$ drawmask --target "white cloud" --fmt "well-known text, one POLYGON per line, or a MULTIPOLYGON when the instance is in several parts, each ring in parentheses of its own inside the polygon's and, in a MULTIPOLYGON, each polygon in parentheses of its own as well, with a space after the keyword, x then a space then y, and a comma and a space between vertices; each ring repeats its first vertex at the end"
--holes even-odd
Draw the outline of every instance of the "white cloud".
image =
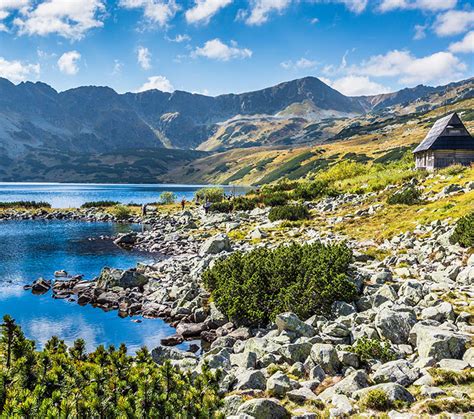
POLYGON ((294 70, 311 69, 316 67, 317 63, 316 61, 307 59, 303 57, 301 58, 295 62, 291 60, 286 61, 281 63, 280 64, 281 67, 287 70, 293 69, 294 70))
POLYGON ((415 32, 413 39, 416 40, 420 40, 425 38, 426 36, 426 32, 427 26, 425 25, 418 25, 418 24, 414 26, 415 32))
POLYGON ((148 81, 143 84, 136 92, 143 92, 149 90, 155 90, 153 89, 159 90, 163 92, 173 92, 174 88, 170 81, 164 76, 153 76, 148 78, 148 81))
POLYGON ((457 5, 457 0, 382 0, 378 8, 383 12, 392 11, 398 9, 417 9, 429 11, 435 11, 448 10, 453 8, 457 5))
POLYGON ((127 9, 143 9, 143 13, 145 18, 154 23, 156 23, 162 27, 167 25, 169 21, 173 18, 180 9, 175 0, 120 0, 119 5, 127 9))
POLYGON ((268 21, 270 14, 274 12, 281 13, 291 4, 292 0, 252 0, 250 12, 246 19, 246 23, 250 25, 260 25, 268 21))
POLYGON ((186 34, 178 34, 173 38, 171 38, 167 36, 165 37, 167 41, 179 43, 191 40, 191 37, 186 34))
POLYGON ((368 0, 334 0, 334 2, 338 3, 342 3, 351 11, 358 14, 363 12, 366 8, 368 3, 368 0))
POLYGON ((230 45, 227 45, 221 41, 217 37, 216 39, 210 40, 205 43, 203 47, 199 47, 194 50, 192 54, 193 57, 200 56, 205 57, 211 59, 222 61, 227 61, 231 59, 242 58, 248 58, 252 56, 252 50, 245 48, 239 48, 233 40, 230 45))
POLYGON ((449 47, 449 50, 454 53, 474 53, 474 31, 470 31, 472 32, 467 33, 462 40, 451 44, 449 47))
POLYGON ((79 70, 78 66, 78 62, 81 58, 81 54, 76 51, 70 51, 65 53, 59 58, 57 62, 59 70, 63 73, 69 75, 73 75, 77 74, 79 70))
POLYGON ((466 65, 450 52, 438 52, 431 55, 419 58, 415 57, 408 51, 393 50, 383 55, 372 56, 370 59, 357 66, 352 66, 347 69, 353 74, 377 77, 399 77, 400 82, 408 84, 416 84, 421 83, 450 81, 454 78, 459 77, 466 69, 466 65))
POLYGON ((434 29, 437 35, 442 36, 446 36, 455 35, 463 33, 467 30, 474 25, 474 11, 466 11, 452 10, 438 16, 433 26, 434 29))
POLYGON ((35 35, 46 35, 55 33, 66 38, 75 39, 80 39, 91 29, 103 26, 102 18, 105 11, 105 7, 102 0, 83 0, 79 1, 63 0, 47 0, 31 8, 22 11, 22 16, 14 19, 14 23, 19 29, 20 34, 35 35))
POLYGON ((137 55, 137 60, 139 64, 144 70, 148 70, 152 67, 150 62, 151 58, 151 54, 148 49, 148 48, 141 46, 138 48, 137 55))
POLYGON ((361 76, 349 75, 332 81, 326 78, 321 78, 322 81, 338 91, 343 94, 348 96, 352 96, 371 95, 385 93, 389 92, 389 89, 384 86, 380 84, 370 80, 368 76, 361 76))
POLYGON ((116 75, 122 74, 123 64, 120 60, 116 59, 114 61, 114 65, 111 74, 115 76, 116 75))
POLYGON ((13 82, 18 82, 33 78, 34 79, 38 79, 40 72, 40 64, 31 64, 22 62, 17 60, 9 61, 2 57, 0 57, 0 77, 6 78, 13 82))
POLYGON ((208 23, 211 18, 223 8, 231 4, 233 0, 195 0, 195 5, 190 9, 186 11, 185 16, 188 23, 208 23))

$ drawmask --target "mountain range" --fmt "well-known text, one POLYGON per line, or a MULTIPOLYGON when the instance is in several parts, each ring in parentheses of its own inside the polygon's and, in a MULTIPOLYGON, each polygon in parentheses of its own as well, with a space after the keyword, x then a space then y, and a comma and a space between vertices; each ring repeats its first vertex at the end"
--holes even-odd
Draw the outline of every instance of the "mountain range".
POLYGON ((314 77, 305 77, 253 92, 212 97, 180 91, 169 93, 153 90, 137 93, 119 94, 109 87, 86 86, 59 92, 43 82, 24 82, 16 85, 0 77, 0 180, 7 181, 43 180, 78 181, 158 181, 176 165, 183 165, 208 155, 234 149, 253 147, 274 147, 287 148, 302 145, 323 143, 337 138, 340 131, 354 125, 354 118, 372 118, 382 115, 400 115, 428 110, 439 105, 474 96, 474 78, 440 87, 419 86, 381 95, 354 97, 347 97, 314 77))

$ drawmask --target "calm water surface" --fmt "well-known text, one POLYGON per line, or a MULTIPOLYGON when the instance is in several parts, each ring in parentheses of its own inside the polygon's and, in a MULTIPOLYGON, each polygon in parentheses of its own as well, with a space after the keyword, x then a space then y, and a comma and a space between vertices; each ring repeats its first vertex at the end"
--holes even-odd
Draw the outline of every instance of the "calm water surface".
POLYGON ((100 309, 89 306, 82 307, 75 303, 52 299, 50 293, 40 296, 34 296, 28 291, 23 291, 22 286, 40 277, 51 279, 55 270, 64 269, 71 274, 84 274, 86 279, 91 279, 97 275, 104 266, 120 268, 130 268, 140 261, 153 261, 151 255, 126 251, 115 246, 111 241, 98 239, 102 235, 110 236, 140 226, 128 226, 105 223, 85 223, 70 221, 0 221, 0 315, 9 314, 20 324, 28 337, 37 340, 40 346, 53 335, 57 335, 70 344, 77 338, 81 337, 85 339, 89 350, 100 344, 115 344, 126 343, 132 353, 145 344, 150 349, 158 345, 161 338, 174 333, 173 329, 160 319, 142 319, 143 323, 134 323, 128 318, 123 319, 119 318, 116 311, 105 312, 100 309))
MULTIPOLYGON (((188 200, 192 199, 196 191, 204 185, 155 184, 86 184, 70 183, 66 184, 52 183, 0 183, 0 202, 25 201, 41 201, 50 203, 55 208, 79 207, 86 202, 104 200, 118 201, 124 204, 133 203, 139 204, 157 202, 161 193, 165 191, 171 191, 176 193, 178 199, 186 198, 188 200)), ((234 193, 239 194, 249 190, 245 187, 239 187, 225 186, 226 193, 234 193)))

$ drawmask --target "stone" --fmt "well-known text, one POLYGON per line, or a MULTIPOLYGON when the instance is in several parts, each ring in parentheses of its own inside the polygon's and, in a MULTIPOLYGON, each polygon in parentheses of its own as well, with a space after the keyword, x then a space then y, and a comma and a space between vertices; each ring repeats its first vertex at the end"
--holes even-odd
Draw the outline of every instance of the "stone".
POLYGON ((160 346, 153 349, 151 353, 152 358, 155 363, 161 364, 168 360, 182 360, 186 358, 196 359, 195 355, 191 353, 182 351, 175 348, 160 346))
POLYGON ((453 359, 443 359, 439 361, 438 366, 443 369, 459 371, 461 371, 469 367, 469 363, 463 360, 453 359))
POLYGON ((230 361, 233 366, 236 366, 240 368, 249 369, 254 369, 256 366, 257 360, 257 356, 255 352, 247 351, 237 354, 231 354, 230 357, 230 361))
POLYGON ((369 386, 369 377, 365 371, 361 370, 358 370, 351 373, 346 377, 332 386, 326 389, 319 394, 319 398, 325 401, 330 401, 335 394, 343 394, 352 397, 352 394, 357 391, 369 386))
POLYGON ((334 407, 329 410, 330 416, 331 418, 346 417, 351 414, 354 410, 351 403, 349 399, 346 395, 339 394, 335 394, 331 399, 331 403, 334 407))
POLYGON ((397 300, 398 296, 393 287, 387 284, 384 284, 381 288, 377 290, 373 296, 373 305, 374 307, 378 307, 384 303, 388 301, 393 301, 397 300))
POLYGON ((301 388, 293 390, 290 391, 285 394, 288 398, 288 399, 296 403, 304 403, 310 401, 314 401, 318 400, 318 398, 314 392, 308 388, 306 387, 301 387, 301 388))
POLYGON ((206 240, 201 247, 199 252, 201 255, 214 254, 218 254, 224 251, 232 251, 230 240, 226 234, 218 234, 206 240))
POLYGON ((348 327, 341 323, 335 322, 331 322, 327 324, 322 328, 322 333, 323 333, 329 336, 342 338, 346 337, 350 335, 350 331, 348 327))
POLYGON ((252 239, 260 239, 268 237, 268 233, 267 233, 259 228, 255 228, 249 235, 249 238, 252 239))
POLYGON ((410 403, 414 403, 415 399, 411 393, 406 389, 402 385, 394 383, 383 383, 385 384, 380 384, 369 387, 356 391, 352 396, 356 399, 360 399, 364 397, 367 393, 373 390, 380 390, 384 391, 387 396, 388 400, 393 403, 399 401, 410 403))
POLYGON ((222 326, 228 322, 228 320, 226 316, 218 309, 214 302, 211 302, 209 306, 210 308, 209 320, 211 328, 217 328, 222 326))
POLYGON ((463 356, 463 360, 467 362, 468 363, 470 367, 474 367, 474 347, 469 347, 471 348, 467 349, 463 356))
POLYGON ((448 330, 438 328, 440 327, 418 324, 412 329, 410 339, 415 341, 419 356, 423 358, 428 357, 432 357, 438 361, 446 358, 461 359, 466 349, 466 345, 470 340, 468 336, 448 330))
POLYGON ((235 390, 245 390, 249 389, 264 390, 266 389, 266 380, 264 374, 259 370, 248 370, 241 373, 236 376, 237 382, 235 386, 235 390))
POLYGON ((274 396, 280 398, 284 397, 286 393, 292 389, 289 377, 281 371, 277 371, 267 380, 266 389, 269 395, 274 396))
POLYGON ((347 366, 349 366, 357 369, 359 366, 359 359, 358 355, 352 352, 346 351, 337 351, 338 358, 342 365, 347 366))
POLYGON ((318 364, 311 368, 308 375, 310 380, 319 380, 319 382, 321 382, 325 379, 326 375, 326 374, 320 365, 318 364))
POLYGON ((423 384, 420 388, 420 394, 423 396, 430 398, 435 398, 443 395, 447 395, 445 391, 437 387, 428 386, 423 384))
POLYGON ((148 277, 139 272, 135 269, 130 269, 124 270, 105 267, 102 270, 100 274, 96 280, 97 287, 99 288, 106 289, 114 287, 129 288, 142 287, 148 283, 148 277))
POLYGON ((372 377, 375 383, 390 382, 394 382, 404 386, 407 386, 411 384, 419 377, 420 373, 419 369, 413 366, 409 361, 401 359, 402 360, 397 360, 388 362, 380 366, 375 372, 372 377))
POLYGON ((421 315, 421 319, 428 319, 435 320, 439 322, 443 322, 448 320, 451 321, 455 319, 455 314, 453 308, 451 304, 447 302, 443 302, 435 306, 428 307, 422 310, 421 315))
POLYGON ((196 337, 200 335, 203 331, 207 329, 207 327, 205 323, 186 323, 183 322, 179 323, 176 329, 176 333, 179 335, 183 336, 185 338, 196 337))
POLYGON ((375 326, 379 335, 383 338, 387 339, 396 344, 404 344, 408 342, 410 331, 416 322, 416 315, 411 311, 396 311, 390 308, 384 308, 378 312, 375 318, 375 326))
POLYGON ((297 315, 291 312, 287 312, 276 315, 275 322, 280 333, 284 331, 294 332, 300 336, 313 337, 316 333, 315 329, 310 325, 300 320, 297 315))
POLYGON ((399 296, 404 297, 406 302, 410 303, 411 305, 415 305, 419 303, 423 299, 424 295, 423 288, 423 284, 418 281, 408 280, 402 283, 399 290, 399 296))
POLYGON ((44 278, 40 278, 33 282, 33 283, 31 287, 33 293, 36 294, 43 294, 50 290, 51 288, 51 281, 43 279, 44 278))
POLYGON ((330 375, 335 375, 339 372, 340 364, 337 354, 337 352, 333 345, 329 344, 317 343, 312 346, 311 350, 310 355, 312 359, 316 364, 320 365, 325 372, 330 375))
POLYGON ((356 311, 355 307, 351 304, 347 303, 343 301, 335 301, 332 306, 331 308, 331 312, 334 313, 335 317, 346 316, 350 315, 351 314, 356 313, 356 311))
POLYGON ((254 418, 259 419, 290 419, 291 416, 288 412, 276 399, 268 398, 254 398, 240 405, 237 411, 238 414, 246 414, 254 418))
POLYGON ((302 343, 292 343, 284 345, 279 349, 279 353, 288 361, 292 363, 299 362, 304 362, 311 352, 312 344, 308 342, 302 343))
POLYGON ((118 235, 114 242, 117 246, 127 247, 131 247, 132 246, 136 243, 137 239, 137 233, 133 232, 128 232, 130 233, 122 233, 118 235))

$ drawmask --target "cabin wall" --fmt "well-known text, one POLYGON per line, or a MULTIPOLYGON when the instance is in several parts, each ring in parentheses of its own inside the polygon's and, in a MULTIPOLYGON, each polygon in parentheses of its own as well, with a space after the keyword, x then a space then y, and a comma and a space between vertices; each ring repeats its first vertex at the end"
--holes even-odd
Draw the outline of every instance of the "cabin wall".
POLYGON ((415 154, 415 158, 416 168, 419 169, 432 170, 450 166, 450 165, 457 164, 468 166, 474 163, 474 150, 429 150, 427 151, 419 152, 415 154))

